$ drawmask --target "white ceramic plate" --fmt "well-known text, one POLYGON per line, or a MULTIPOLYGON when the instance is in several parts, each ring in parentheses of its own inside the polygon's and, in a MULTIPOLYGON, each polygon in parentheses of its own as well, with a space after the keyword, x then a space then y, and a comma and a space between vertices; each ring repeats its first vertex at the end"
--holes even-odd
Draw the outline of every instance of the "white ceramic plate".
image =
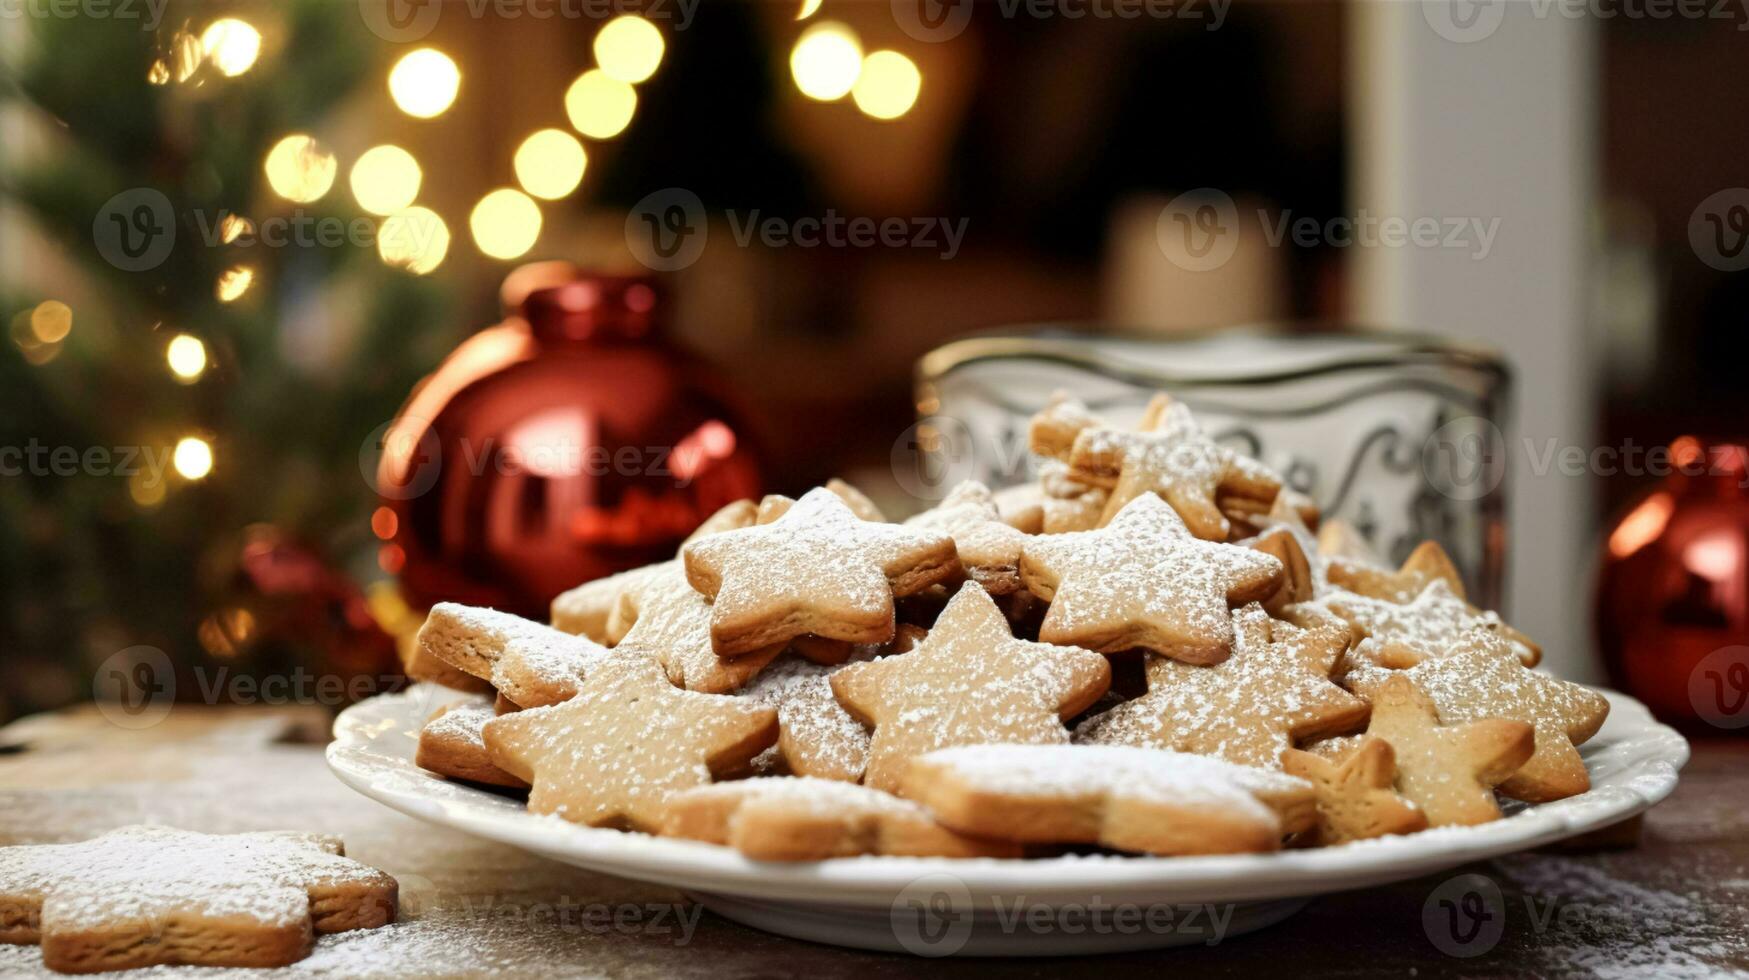
POLYGON ((353 789, 408 815, 592 870, 677 887, 726 917, 772 932, 826 943, 923 954, 1012 955, 1071 954, 1198 943, 1263 927, 1290 915, 1317 895, 1402 880, 1582 834, 1641 812, 1670 794, 1690 750, 1680 735, 1653 720, 1643 704, 1613 691, 1607 725, 1581 750, 1592 777, 1592 791, 1563 801, 1518 809, 1503 820, 1477 827, 1441 829, 1335 847, 1257 854, 1178 858, 1074 856, 1030 860, 890 858, 853 858, 794 865, 750 861, 731 849, 696 842, 576 826, 556 817, 531 815, 517 799, 443 780, 412 765, 418 729, 436 706, 460 695, 422 684, 404 693, 375 697, 341 714, 326 756, 331 769, 353 789))

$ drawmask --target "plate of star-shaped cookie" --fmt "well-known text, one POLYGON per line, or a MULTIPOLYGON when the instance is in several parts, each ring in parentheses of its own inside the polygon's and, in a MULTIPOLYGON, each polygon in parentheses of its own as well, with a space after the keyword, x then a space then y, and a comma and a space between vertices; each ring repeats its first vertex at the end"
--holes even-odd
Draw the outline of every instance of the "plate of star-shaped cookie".
POLYGON ((1040 955, 1203 943, 1277 922, 1317 895, 1416 876, 1580 835, 1639 814, 1672 791, 1688 745, 1632 699, 1561 679, 1538 666, 1543 646, 1468 599, 1459 569, 1434 542, 1391 564, 1259 463, 1207 438, 1183 406, 1161 395, 1135 431, 1115 429, 1075 402, 1059 398, 1033 421, 1031 446, 1044 461, 1037 483, 994 491, 973 482, 901 524, 841 480, 799 496, 735 502, 708 520, 668 561, 582 585, 554 601, 550 624, 448 603, 432 609, 407 664, 418 685, 353 706, 339 718, 327 757, 337 776, 362 793, 413 816, 604 873, 677 886, 722 915, 774 932, 828 943, 929 954, 1040 955))

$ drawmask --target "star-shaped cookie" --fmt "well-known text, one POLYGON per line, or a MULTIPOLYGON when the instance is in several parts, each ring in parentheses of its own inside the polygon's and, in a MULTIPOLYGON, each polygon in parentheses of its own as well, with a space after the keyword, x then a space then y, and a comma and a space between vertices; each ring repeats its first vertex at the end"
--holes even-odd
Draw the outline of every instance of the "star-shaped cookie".
MULTIPOLYGON (((1487 823, 1502 816, 1492 789, 1517 771, 1535 752, 1537 738, 1530 723, 1498 717, 1482 717, 1444 725, 1434 704, 1404 672, 1381 672, 1389 675, 1371 689, 1372 713, 1366 735, 1381 738, 1395 751, 1397 768, 1396 789, 1422 810, 1430 827, 1487 823)), ((1344 738, 1311 745, 1313 753, 1345 753, 1354 747, 1344 738)))
POLYGON ((915 593, 960 574, 953 539, 944 532, 860 520, 831 490, 812 490, 773 523, 719 533, 692 543, 683 554, 690 584, 713 601, 711 629, 714 648, 721 657, 743 654, 808 633, 858 643, 886 643, 894 634, 894 597, 915 593))
POLYGON ((1451 724, 1487 718, 1503 718, 1530 724, 1535 729, 1535 753, 1498 787, 1504 795, 1529 802, 1546 802, 1588 791, 1589 775, 1576 747, 1595 735, 1609 713, 1608 700, 1586 687, 1524 667, 1507 641, 1490 631, 1473 630, 1463 635, 1445 655, 1396 673, 1366 664, 1351 670, 1342 683, 1361 695, 1376 700, 1382 687, 1397 675, 1409 679, 1437 709, 1441 720, 1451 724))
POLYGON ((909 526, 945 531, 953 538, 962 568, 967 577, 983 586, 991 595, 1004 595, 1020 590, 1018 560, 1026 535, 1003 521, 990 489, 975 481, 964 481, 957 486, 934 508, 918 514, 905 522, 909 526))
POLYGON ((418 767, 452 779, 504 787, 527 788, 525 783, 492 765, 481 736, 483 725, 497 715, 490 703, 468 701, 447 705, 439 709, 420 731, 414 761, 418 767))
POLYGON ((1270 618, 1255 602, 1232 614, 1235 639, 1231 657, 1211 667, 1186 664, 1155 655, 1147 663, 1148 693, 1085 721, 1076 731, 1077 742, 1100 744, 1119 744, 1213 756, 1235 763, 1269 769, 1280 768, 1281 754, 1296 740, 1351 731, 1366 722, 1368 704, 1330 681, 1331 672, 1347 647, 1348 631, 1336 624, 1308 631, 1270 618))
POLYGON ((561 704, 499 716, 485 723, 482 735, 493 765, 531 784, 528 809, 537 814, 553 813, 577 823, 654 832, 660 824, 663 804, 671 793, 710 782, 713 774, 740 769, 778 737, 776 711, 743 698, 686 691, 672 685, 655 662, 640 656, 614 656, 591 671, 574 698, 561 704))
POLYGON ((1395 751, 1380 737, 1363 736, 1340 762, 1298 749, 1289 749, 1281 756, 1286 773, 1306 780, 1313 785, 1317 803, 1318 819, 1316 825, 1303 842, 1312 845, 1334 845, 1350 841, 1418 831, 1427 827, 1427 817, 1417 806, 1395 793, 1396 770, 1395 751))
POLYGON ((1284 568, 1279 560, 1256 550, 1194 538, 1172 507, 1151 493, 1134 498, 1110 524, 1098 530, 1028 537, 1023 549, 1020 574, 1028 590, 1051 603, 1040 629, 1040 640, 1109 652, 1140 646, 1188 663, 1211 664, 1226 658, 1233 636, 1228 606, 1261 599, 1273 592, 1284 568))
POLYGON ((1426 540, 1415 548, 1401 566, 1395 571, 1370 562, 1338 557, 1329 560, 1327 572, 1328 580, 1332 585, 1363 596, 1399 603, 1412 603, 1432 582, 1441 581, 1458 600, 1466 597, 1461 574, 1444 549, 1436 541, 1426 540))
POLYGON ((1014 639, 1008 623, 989 595, 975 583, 967 582, 944 609, 926 638, 907 654, 845 667, 831 677, 831 686, 841 704, 874 730, 864 782, 879 789, 895 791, 912 759, 940 747, 988 742, 1039 744, 1067 743, 1070 735, 1062 722, 1088 708, 1110 685, 1110 665, 1104 656, 1082 649, 1014 639))
POLYGON ((585 674, 609 655, 611 651, 585 636, 569 634, 506 612, 442 602, 433 607, 415 641, 428 653, 467 674, 490 681, 497 692, 524 709, 558 703, 571 697, 585 674))
POLYGON ((785 644, 777 643, 730 658, 719 657, 714 649, 711 634, 712 604, 690 586, 683 563, 677 559, 658 565, 622 590, 615 620, 631 624, 613 650, 646 655, 660 664, 672 682, 685 689, 710 693, 726 693, 740 689, 782 651, 785 644))
POLYGON ((299 833, 202 834, 160 826, 128 826, 80 843, 0 847, 0 942, 41 945, 45 966, 58 972, 85 973, 169 965, 268 967, 291 964, 309 954, 314 935, 381 926, 396 919, 397 883, 390 875, 344 857, 339 838, 299 833))
POLYGON ((1480 629, 1496 634, 1511 646, 1516 657, 1527 666, 1534 666, 1541 658, 1541 647, 1490 611, 1480 610, 1456 593, 1443 579, 1434 579, 1408 604, 1370 597, 1335 589, 1316 602, 1351 624, 1361 640, 1352 654, 1355 660, 1394 669, 1405 669, 1426 660, 1441 657, 1469 630, 1480 629))

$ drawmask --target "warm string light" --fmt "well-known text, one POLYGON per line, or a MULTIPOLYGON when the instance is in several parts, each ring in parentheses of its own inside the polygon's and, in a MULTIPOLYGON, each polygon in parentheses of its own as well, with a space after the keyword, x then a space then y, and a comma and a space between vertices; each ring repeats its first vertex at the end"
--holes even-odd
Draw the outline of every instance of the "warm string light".
POLYGON ((166 361, 173 375, 184 384, 194 383, 204 372, 209 362, 206 347, 201 340, 191 335, 185 333, 174 336, 166 348, 166 361))
POLYGON ((212 470, 214 463, 214 457, 211 445, 203 438, 191 435, 181 438, 175 446, 172 455, 172 463, 178 474, 189 481, 197 481, 206 477, 212 470))
POLYGON ((802 0, 800 8, 795 19, 799 21, 807 20, 820 10, 822 4, 822 0, 802 0))
POLYGON ((869 54, 863 60, 851 93, 857 107, 872 118, 883 120, 897 119, 909 111, 919 96, 922 80, 920 71, 910 59, 897 51, 881 50, 869 54))
POLYGON ((862 48, 856 34, 846 25, 833 21, 823 21, 804 31, 791 51, 790 64, 792 75, 799 90, 808 97, 820 101, 835 101, 850 93, 861 70, 863 59, 862 48))
POLYGON ((602 27, 594 39, 593 49, 599 68, 610 77, 631 84, 641 83, 653 75, 660 63, 665 49, 665 43, 660 31, 647 20, 637 15, 627 14, 615 18, 602 27))
POLYGON ((378 232, 378 252, 384 263, 418 275, 428 274, 439 266, 446 256, 451 240, 451 233, 442 218, 426 207, 413 206, 396 212, 383 221, 378 232))
POLYGON ((269 152, 264 162, 264 169, 270 185, 279 196, 296 203, 308 203, 321 199, 332 186, 337 170, 336 158, 326 147, 307 134, 295 133, 282 138, 269 152))
POLYGON ((538 205, 524 193, 510 188, 500 188, 487 193, 470 213, 470 228, 477 245, 484 254, 497 259, 514 259, 526 253, 538 238, 541 226, 541 215, 538 205))
POLYGON ((214 21, 202 33, 200 43, 205 60, 223 75, 233 77, 243 74, 255 64, 260 50, 261 36, 253 26, 243 20, 227 17, 214 21))
POLYGON ((388 78, 388 85, 392 99, 402 111, 417 118, 434 118, 450 108, 457 95, 461 78, 455 62, 445 54, 433 48, 422 48, 406 54, 392 68, 388 78))
POLYGON ((581 142, 566 132, 556 129, 543 129, 532 134, 520 145, 514 157, 514 170, 523 189, 533 196, 546 199, 560 199, 572 193, 581 183, 587 163, 587 155, 581 142))
POLYGON ((253 269, 248 266, 238 265, 225 270, 218 279, 215 285, 215 296, 222 302, 228 303, 233 302, 243 296, 251 286, 254 276, 253 269))
POLYGON ((564 100, 566 113, 573 127, 586 136, 600 140, 611 139, 623 131, 629 124, 635 112, 637 101, 636 92, 630 84, 615 78, 598 69, 590 69, 578 77, 567 90, 564 100))
POLYGON ((416 159, 406 150, 390 143, 373 147, 361 154, 351 169, 349 181, 354 197, 361 208, 376 215, 388 215, 406 208, 417 198, 422 179, 422 171, 416 159))

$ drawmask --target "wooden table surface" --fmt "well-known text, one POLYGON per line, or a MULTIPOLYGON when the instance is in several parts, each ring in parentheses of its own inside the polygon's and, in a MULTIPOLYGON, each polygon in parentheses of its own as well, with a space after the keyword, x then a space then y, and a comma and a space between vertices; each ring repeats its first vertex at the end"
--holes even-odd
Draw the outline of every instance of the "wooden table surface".
MULTIPOLYGON (((0 844, 77 840, 129 823, 156 822, 209 832, 291 829, 342 834, 350 855, 396 875, 402 883, 403 920, 383 930, 323 937, 310 958, 282 971, 157 969, 150 977, 377 977, 513 975, 643 977, 910 976, 921 970, 946 976, 1053 976, 1068 969, 1098 969, 1103 976, 1227 976, 1366 977, 1591 976, 1676 977, 1749 976, 1749 739, 1700 741, 1674 795, 1646 816, 1635 844, 1517 855, 1396 885, 1324 897, 1278 926, 1204 946, 1100 957, 1095 963, 1054 960, 924 960, 838 949, 771 936, 704 913, 671 890, 590 873, 406 818, 348 790, 326 770, 317 740, 327 725, 323 716, 302 711, 178 709, 170 722, 143 733, 120 731, 86 711, 28 720, 0 731, 0 844), (1482 875, 1500 891, 1499 930, 1456 944, 1437 899, 1486 885, 1461 875, 1482 875)), ((44 975, 36 948, 0 946, 0 977, 44 975)))

